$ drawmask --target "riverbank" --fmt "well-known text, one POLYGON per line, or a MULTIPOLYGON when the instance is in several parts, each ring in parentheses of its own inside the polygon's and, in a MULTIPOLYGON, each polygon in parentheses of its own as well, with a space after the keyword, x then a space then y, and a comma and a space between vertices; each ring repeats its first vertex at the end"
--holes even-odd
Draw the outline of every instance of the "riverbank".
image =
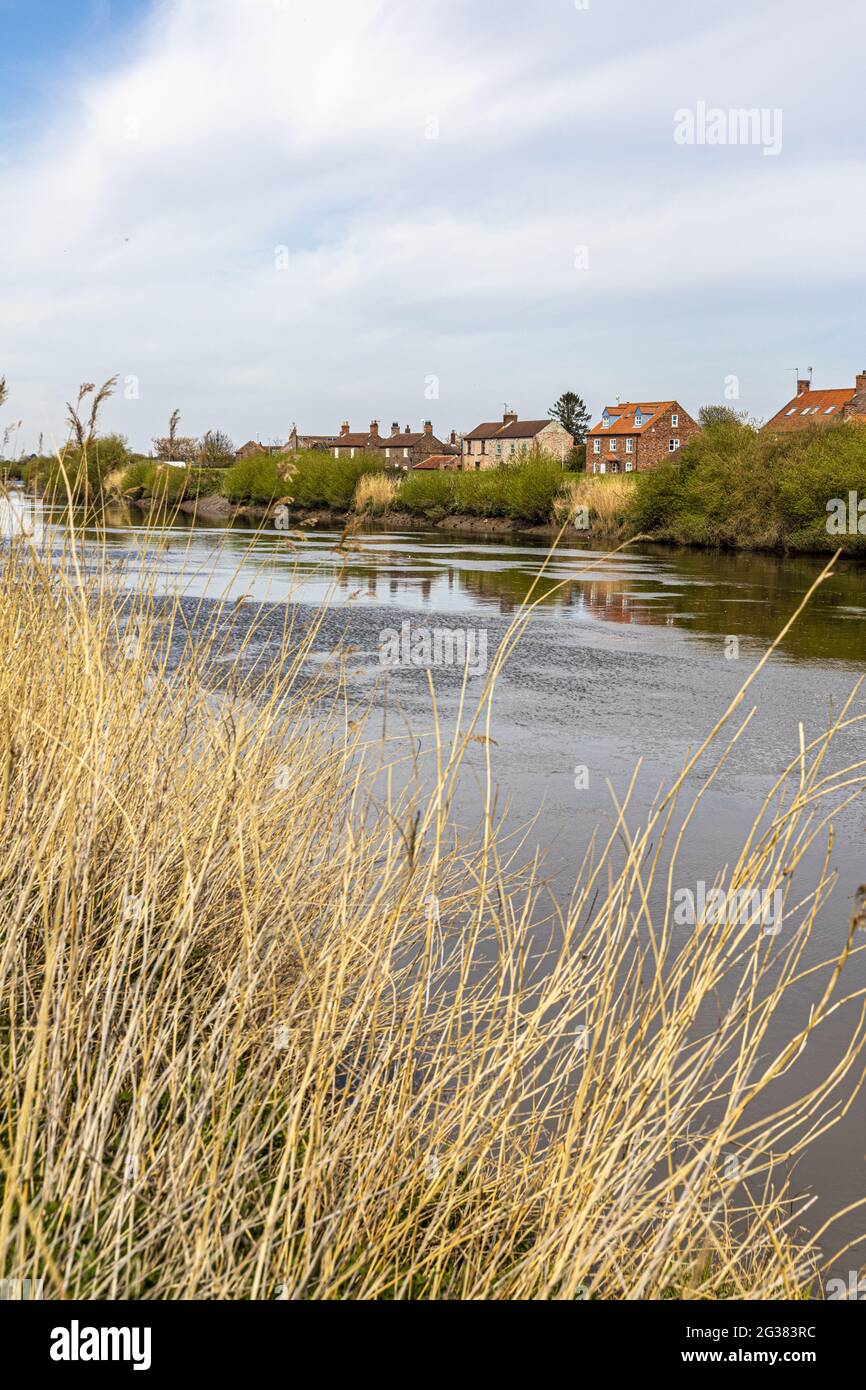
MULTIPOLYGON (((47 496, 65 496, 68 482, 73 497, 122 499, 157 523, 176 514, 221 522, 235 518, 294 527, 358 527, 371 523, 393 530, 435 530, 477 536, 557 535, 605 546, 641 535, 657 543, 782 554, 829 554, 840 548, 855 558, 866 558, 866 426, 852 423, 773 436, 733 416, 708 425, 691 443, 651 470, 639 473, 580 474, 564 472, 556 461, 538 453, 480 471, 383 470, 380 459, 367 455, 336 459, 322 452, 252 456, 223 469, 174 467, 145 459, 120 468, 117 441, 103 454, 69 459, 61 470, 57 460, 38 460, 26 469, 26 484, 47 496)), ((618 459, 589 457, 609 470, 618 459)))

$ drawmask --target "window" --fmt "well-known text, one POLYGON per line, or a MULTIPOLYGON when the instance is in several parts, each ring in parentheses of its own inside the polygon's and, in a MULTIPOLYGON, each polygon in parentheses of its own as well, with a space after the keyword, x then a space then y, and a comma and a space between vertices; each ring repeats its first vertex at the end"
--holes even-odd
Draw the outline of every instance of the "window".
POLYGON ((831 414, 835 410, 835 406, 831 405, 824 411, 825 415, 831 414))
POLYGON ((681 440, 678 438, 671 438, 669 441, 669 451, 674 452, 678 450, 681 446, 681 440))
POLYGON ((497 443, 495 447, 495 452, 497 457, 501 457, 502 449, 501 443, 497 443))
POLYGON ((602 418, 602 426, 604 429, 608 429, 610 425, 610 418, 606 413, 602 418))
POLYGON ((597 437, 593 442, 593 449, 595 454, 600 454, 601 450, 601 440, 597 437))
POLYGON ((604 474, 606 471, 606 464, 603 462, 601 462, 598 467, 599 473, 604 474))
POLYGON ((631 454, 634 452, 634 442, 633 438, 629 437, 626 441, 626 453, 631 454))
POLYGON ((671 422, 672 428, 679 428, 679 415, 676 413, 674 413, 671 418, 671 422))
POLYGON ((610 471, 613 475, 619 472, 619 462, 612 462, 610 471))
POLYGON ((625 470, 627 473, 633 471, 634 465, 632 460, 627 460, 625 466, 625 470))
POLYGON ((616 452, 618 447, 618 442, 616 438, 610 438, 610 452, 616 452))
POLYGON ((355 457, 355 449, 353 446, 350 453, 350 457, 353 458, 355 457))
POLYGON ((403 451, 403 457, 404 459, 408 458, 409 454, 409 452, 408 448, 404 448, 403 451))
POLYGON ((334 449, 334 457, 337 458, 339 457, 339 450, 336 446, 334 449))

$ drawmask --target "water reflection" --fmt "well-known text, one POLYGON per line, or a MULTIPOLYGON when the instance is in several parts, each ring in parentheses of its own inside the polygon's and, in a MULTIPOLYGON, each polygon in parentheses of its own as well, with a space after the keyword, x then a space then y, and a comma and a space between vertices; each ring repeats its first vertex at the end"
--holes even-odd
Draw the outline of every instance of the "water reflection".
MULTIPOLYGON (((507 617, 524 601, 533 586, 540 613, 613 629, 665 628, 684 639, 719 641, 730 634, 762 646, 774 639, 825 562, 820 556, 794 558, 645 546, 613 556, 571 543, 559 549, 538 579, 547 552, 545 542, 514 538, 479 540, 433 532, 387 534, 370 530, 351 538, 347 552, 338 551, 339 534, 334 530, 284 533, 250 522, 198 523, 183 517, 166 529, 151 531, 126 507, 111 507, 105 515, 106 538, 129 583, 134 583, 145 552, 155 559, 162 583, 191 594, 319 603, 327 597, 337 603, 449 612, 492 610, 507 617)), ((863 663, 866 609, 866 567, 843 559, 786 639, 782 650, 789 659, 837 660, 863 663)), ((62 528, 64 519, 58 510, 51 519, 62 528)))

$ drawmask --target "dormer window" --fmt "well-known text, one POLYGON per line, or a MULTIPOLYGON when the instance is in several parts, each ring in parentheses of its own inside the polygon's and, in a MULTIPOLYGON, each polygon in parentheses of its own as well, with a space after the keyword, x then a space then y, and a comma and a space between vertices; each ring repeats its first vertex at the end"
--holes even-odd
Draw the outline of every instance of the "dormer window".
POLYGON ((610 418, 608 414, 604 414, 602 418, 602 426, 604 429, 608 429, 610 425, 610 418))

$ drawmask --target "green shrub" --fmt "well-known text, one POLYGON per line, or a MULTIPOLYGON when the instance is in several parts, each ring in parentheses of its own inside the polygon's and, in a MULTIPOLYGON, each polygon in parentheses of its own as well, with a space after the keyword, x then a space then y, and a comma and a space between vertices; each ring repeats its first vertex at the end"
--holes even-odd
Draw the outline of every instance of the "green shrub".
POLYGON ((125 493, 141 487, 148 496, 169 504, 175 504, 201 496, 213 495, 219 491, 224 469, 194 467, 180 468, 149 459, 138 459, 125 470, 120 491, 125 493))
POLYGON ((69 447, 62 451, 60 459, 55 455, 42 456, 30 461, 26 471, 26 483, 33 489, 60 499, 66 497, 65 473, 74 500, 81 500, 86 497, 94 498, 100 495, 104 478, 113 471, 126 468, 132 458, 125 437, 116 434, 97 438, 85 450, 69 447))
POLYGON ((866 552, 866 536, 832 536, 827 533, 828 502, 835 498, 846 499, 850 491, 866 496, 866 429, 854 422, 775 435, 738 420, 723 420, 710 425, 675 457, 655 469, 638 474, 630 520, 634 528, 673 541, 730 547, 805 550, 834 550, 840 543, 850 552, 866 552))
POLYGON ((276 456, 263 453, 239 460, 219 474, 219 489, 229 501, 237 503, 247 502, 268 503, 283 495, 289 490, 287 483, 279 476, 276 456))
POLYGON ((353 458, 336 457, 323 451, 309 451, 293 457, 291 461, 294 471, 284 486, 284 491, 293 498, 296 505, 302 507, 327 506, 336 510, 349 510, 352 506, 358 482, 365 475, 382 471, 382 458, 374 454, 359 453, 353 458))

